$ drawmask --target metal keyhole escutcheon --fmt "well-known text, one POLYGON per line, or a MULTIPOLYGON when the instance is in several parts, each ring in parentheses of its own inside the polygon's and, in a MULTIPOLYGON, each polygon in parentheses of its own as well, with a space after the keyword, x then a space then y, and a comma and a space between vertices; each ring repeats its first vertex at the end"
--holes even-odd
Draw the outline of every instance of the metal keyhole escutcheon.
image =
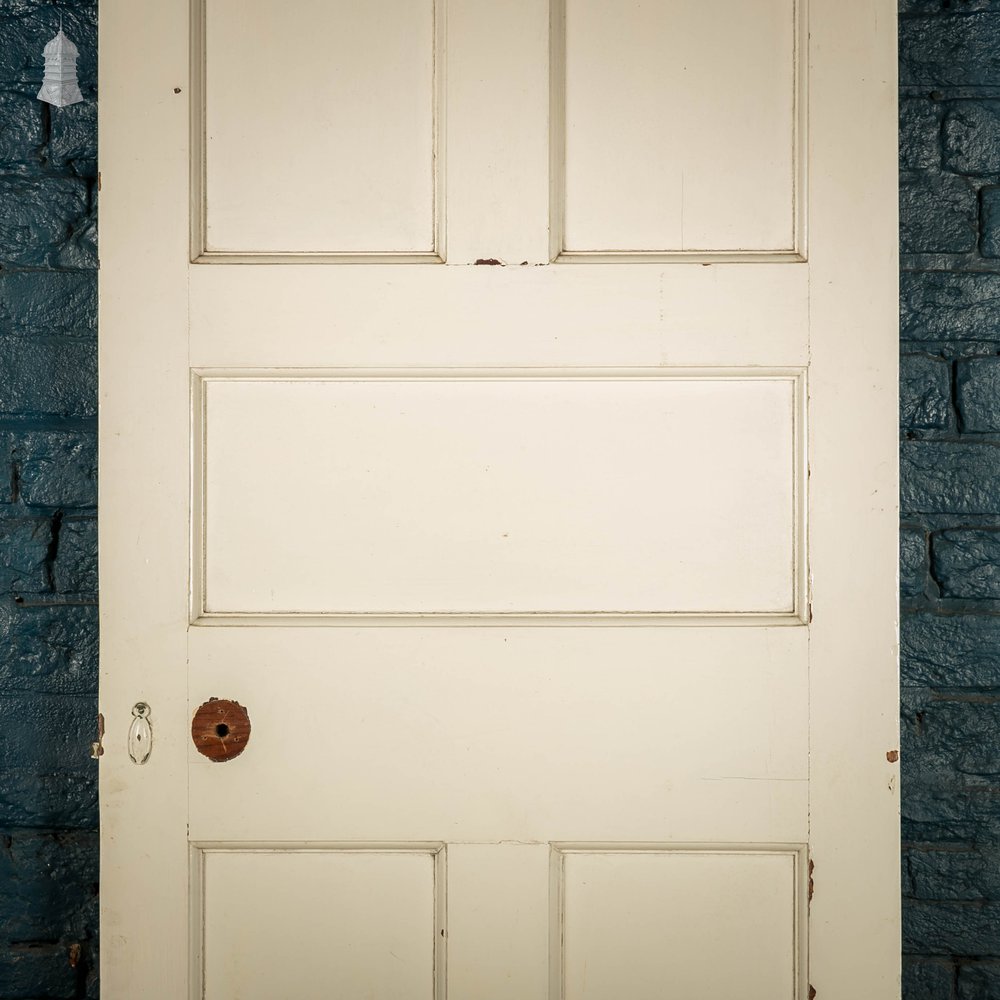
POLYGON ((150 708, 146 702, 137 702, 132 709, 133 718, 130 727, 128 737, 128 750, 131 760, 136 764, 141 765, 146 763, 150 756, 152 747, 152 728, 149 720, 150 708))
POLYGON ((213 762, 224 762, 239 756, 246 748, 251 729, 249 716, 246 709, 237 702, 226 699, 211 698, 197 709, 192 720, 192 739, 198 752, 213 762))

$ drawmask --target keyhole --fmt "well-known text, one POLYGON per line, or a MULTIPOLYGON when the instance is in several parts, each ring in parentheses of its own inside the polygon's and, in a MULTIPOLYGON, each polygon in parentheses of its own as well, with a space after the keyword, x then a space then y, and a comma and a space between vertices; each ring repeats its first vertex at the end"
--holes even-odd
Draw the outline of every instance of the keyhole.
POLYGON ((215 728, 216 734, 221 738, 228 736, 230 731, 228 725, 224 723, 218 723, 215 728))

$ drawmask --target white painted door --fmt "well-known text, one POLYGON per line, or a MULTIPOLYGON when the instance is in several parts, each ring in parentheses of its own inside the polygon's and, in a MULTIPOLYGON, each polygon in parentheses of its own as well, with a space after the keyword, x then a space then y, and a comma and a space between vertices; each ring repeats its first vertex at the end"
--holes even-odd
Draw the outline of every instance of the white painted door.
POLYGON ((102 640, 103 996, 247 1000, 717 1000, 891 1000, 898 992, 895 604, 895 23, 889 0, 506 0, 291 0, 107 0, 102 7, 102 640), (151 754, 139 765, 128 753, 134 710, 151 723, 151 754))

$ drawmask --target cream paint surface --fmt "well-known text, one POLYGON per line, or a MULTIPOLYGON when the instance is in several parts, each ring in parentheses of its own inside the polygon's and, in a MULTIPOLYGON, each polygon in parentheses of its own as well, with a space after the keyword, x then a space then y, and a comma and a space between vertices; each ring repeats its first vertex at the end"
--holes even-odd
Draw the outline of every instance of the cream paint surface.
POLYGON ((571 251, 766 251, 795 249, 796 85, 796 6, 793 0, 677 0, 671 3, 632 2, 609 4, 596 0, 566 0, 565 249, 571 251))
POLYGON ((297 0, 294 18, 283 5, 229 0, 203 0, 206 23, 206 141, 207 249, 218 251, 434 251, 434 0, 369 0, 353 8, 348 18, 338 6, 317 0, 297 0))
POLYGON ((808 0, 791 35, 788 3, 763 0, 745 49, 722 59, 715 38, 739 49, 738 16, 710 36, 699 25, 710 7, 660 2, 608 11, 580 0, 447 0, 430 23, 427 5, 303 5, 319 26, 345 22, 326 48, 289 30, 302 21, 261 1, 208 0, 204 79, 199 3, 108 0, 102 10, 101 532, 102 626, 102 994, 114 1000, 150 982, 167 998, 328 992, 334 959, 346 994, 486 1000, 596 1000, 658 996, 701 955, 718 961, 682 1000, 711 1000, 738 987, 763 1000, 898 998, 898 865, 895 636, 895 40, 889 0, 808 0), (651 101, 628 102, 641 75, 681 113, 727 123, 735 100, 756 96, 764 128, 686 141, 706 183, 683 227, 732 244, 706 256, 676 246, 676 190, 653 182, 678 164, 651 101), (212 696, 245 704, 254 727, 245 753, 222 765, 198 755, 189 737, 192 712, 212 696), (714 609, 713 619, 533 620, 506 610, 595 604, 714 609), (752 615, 748 607, 786 608, 792 458, 809 474, 792 549, 803 559, 794 614, 752 615), (669 14, 692 26, 683 55, 695 73, 630 50, 669 14), (795 252, 785 251, 791 139, 776 156, 795 78, 797 147, 795 252), (300 81, 336 99, 297 133, 305 108, 289 75, 317 48, 337 56, 306 65, 300 81), (149 704, 153 754, 139 767, 124 752, 133 705, 149 704), (264 35, 268 52, 259 107, 218 82, 246 76, 264 35), (734 146, 753 193, 719 216, 734 146), (599 250, 608 233, 646 256, 565 255, 567 245, 599 250), (490 546, 502 521, 516 525, 518 558, 506 564, 490 546), (236 155, 246 133, 275 135, 256 164, 236 155), (679 552, 715 560, 683 575, 660 572, 679 552), (774 373, 802 372, 804 418, 774 373), (639 378, 573 382, 580 369, 643 371, 639 378), (606 171, 608 154, 629 180, 581 197, 606 171), (260 169, 269 211, 245 214, 244 206, 260 169), (594 86, 580 84, 581 60, 601 57, 594 86), (372 371, 408 373, 379 396, 372 371), (417 620, 366 618, 389 607, 425 615, 417 620), (480 470, 486 457, 504 472, 496 492, 480 470), (563 144, 562 114, 588 142, 563 144), (201 589, 203 515, 207 515, 207 588, 201 589), (815 893, 806 913, 807 858, 815 863, 815 893), (312 212, 316 189, 342 212, 312 212), (328 171, 301 154, 302 142, 331 161, 328 171), (674 928, 662 949, 654 927, 674 928), (223 131, 202 130, 224 111, 223 131))
POLYGON ((617 376, 395 377, 390 374, 329 379, 213 379, 204 386, 206 613, 662 612, 791 614, 795 609, 796 496, 805 484, 796 480, 795 377, 642 378, 617 376), (295 498, 308 498, 303 517, 287 517, 295 498), (317 576, 302 572, 313 563, 325 567, 317 576))
POLYGON ((636 851, 620 853, 599 850, 566 853, 563 861, 562 894, 564 948, 563 995, 567 1000, 610 1000, 627 983, 629 1000, 660 1000, 664 997, 738 997, 742 1000, 790 1000, 797 995, 797 920, 790 916, 788 902, 796 893, 795 855, 787 853, 718 853, 636 851))

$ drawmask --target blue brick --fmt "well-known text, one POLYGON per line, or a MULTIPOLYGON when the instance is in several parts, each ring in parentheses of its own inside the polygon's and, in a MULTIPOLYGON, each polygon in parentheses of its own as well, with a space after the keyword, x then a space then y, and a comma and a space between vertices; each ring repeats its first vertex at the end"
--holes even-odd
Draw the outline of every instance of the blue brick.
POLYGON ((44 178, 0 177, 0 265, 47 266, 67 243, 77 222, 83 220, 89 212, 87 185, 83 179, 50 177, 44 178))
POLYGON ((38 1000, 41 996, 47 1000, 73 1000, 76 996, 76 974, 69 962, 68 949, 63 944, 39 943, 15 943, 0 952, 0 995, 6 1000, 38 1000))
POLYGON ((903 616, 901 623, 901 672, 903 685, 942 687, 1000 688, 1000 617, 972 615, 940 616, 922 613, 903 616))
POLYGON ((900 249, 902 253, 961 253, 975 250, 977 242, 978 210, 976 192, 962 177, 928 172, 914 172, 902 175, 900 179, 900 249))
POLYGON ((904 955, 903 962, 903 1000, 953 1000, 952 987, 955 976, 955 968, 949 960, 917 960, 904 955))
POLYGON ((997 511, 1000 500, 1000 445, 983 443, 904 441, 901 450, 901 504, 903 512, 916 513, 971 514, 991 514, 997 511))
POLYGON ((1000 356, 981 357, 958 362, 956 374, 956 394, 958 410, 961 417, 963 430, 970 432, 991 432, 1000 431, 1000 356))
POLYGON ((960 787, 949 781, 931 781, 924 775, 904 770, 902 786, 904 790, 901 805, 901 826, 903 839, 909 842, 951 844, 972 842, 979 838, 991 840, 1000 838, 999 802, 996 795, 980 788, 960 787))
POLYGON ((75 828, 94 828, 97 820, 96 762, 89 758, 89 748, 96 733, 96 708, 92 698, 84 697, 41 695, 2 695, 0 699, 0 717, 5 721, 0 733, 0 766, 5 774, 0 789, 0 827, 75 828))
POLYGON ((947 429, 952 423, 951 390, 951 366, 944 358, 924 354, 903 355, 900 360, 900 426, 905 429, 947 429))
POLYGON ((903 910, 903 947, 906 952, 929 956, 1000 954, 1000 903, 921 901, 909 899, 903 910))
POLYGON ((0 273, 0 334, 33 335, 60 335, 92 337, 96 334, 97 302, 97 283, 96 274, 38 271, 0 273))
POLYGON ((62 521, 58 537, 58 545, 53 566, 53 579, 55 590, 61 594, 92 593, 97 592, 97 521, 92 518, 67 518, 62 521))
POLYGON ((964 101, 958 104, 945 115, 943 127, 943 161, 947 170, 967 175, 1000 174, 1000 101, 991 100, 978 102, 964 101))
POLYGON ((3 905, 0 909, 0 934, 9 940, 32 941, 54 941, 66 934, 74 938, 86 938, 96 930, 98 914, 96 910, 98 871, 96 852, 98 837, 96 831, 69 831, 60 833, 26 830, 9 832, 3 836, 3 848, 0 852, 0 883, 4 886, 3 905))
POLYGON ((908 731, 904 743, 908 780, 923 783, 928 787, 961 789, 990 788, 990 779, 1000 772, 1000 698, 990 694, 970 695, 959 697, 929 696, 922 706, 919 725, 908 731))
POLYGON ((923 594, 927 585, 928 567, 927 551, 928 547, 925 533, 922 529, 902 528, 900 535, 900 589, 902 597, 917 597, 923 594))
POLYGON ((980 209, 981 213, 980 226, 981 233, 980 244, 980 251, 983 257, 990 258, 1000 257, 1000 188, 991 187, 980 190, 980 209))
POLYGON ((98 618, 96 606, 64 606, 52 604, 16 604, 10 599, 0 601, 0 646, 5 650, 0 660, 0 693, 34 692, 56 694, 95 694, 97 689, 98 669, 98 618))
POLYGON ((938 87, 972 85, 995 85, 1000 76, 1000 13, 993 11, 948 17, 919 16, 902 18, 899 25, 900 84, 938 87))
POLYGON ((995 849, 976 850, 942 846, 934 848, 910 848, 904 851, 904 869, 907 885, 907 895, 913 898, 932 900, 967 901, 1000 899, 1000 853, 995 849))
POLYGON ((940 104, 927 99, 904 99, 900 100, 899 119, 899 159, 901 170, 917 170, 940 167, 941 162, 940 136, 942 117, 940 104))
POLYGON ((51 131, 48 150, 52 162, 55 166, 62 167, 69 163, 78 163, 82 161, 95 161, 97 156, 97 104, 91 101, 85 101, 61 109, 51 117, 51 131))
POLYGON ((1000 273, 963 274, 947 272, 902 273, 900 313, 902 339, 912 341, 1000 341, 1000 273))
POLYGON ((0 591, 35 594, 50 590, 47 568, 48 553, 51 540, 51 522, 47 519, 0 519, 0 591))
POLYGON ((0 92, 0 164, 8 165, 37 160, 40 149, 45 139, 42 123, 41 104, 34 97, 24 93, 10 92, 0 92))
POLYGON ((87 216, 76 221, 72 232, 55 257, 54 262, 58 267, 88 270, 95 270, 98 266, 97 229, 96 206, 87 216))
POLYGON ((964 963, 959 967, 957 1000, 996 1000, 1000 995, 1000 964, 995 961, 964 963))
POLYGON ((92 416, 96 414, 97 370, 96 343, 75 338, 44 338, 0 337, 0 413, 15 414, 38 414, 64 416, 92 416))
POLYGON ((11 457, 18 465, 21 502, 29 506, 83 508, 95 506, 97 497, 97 461, 96 438, 95 433, 62 431, 29 431, 12 436, 11 457))
POLYGON ((979 600, 984 599, 1000 599, 1000 531, 966 529, 938 532, 932 535, 933 574, 939 584, 942 597, 979 600))

